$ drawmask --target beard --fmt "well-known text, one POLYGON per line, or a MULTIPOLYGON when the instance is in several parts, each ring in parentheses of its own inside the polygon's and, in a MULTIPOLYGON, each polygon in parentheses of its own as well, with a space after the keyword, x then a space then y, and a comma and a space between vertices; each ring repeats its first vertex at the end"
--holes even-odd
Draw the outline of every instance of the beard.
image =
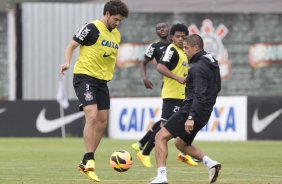
POLYGON ((106 23, 107 23, 107 26, 106 26, 109 31, 112 31, 114 29, 112 25, 110 23, 108 19, 106 23))

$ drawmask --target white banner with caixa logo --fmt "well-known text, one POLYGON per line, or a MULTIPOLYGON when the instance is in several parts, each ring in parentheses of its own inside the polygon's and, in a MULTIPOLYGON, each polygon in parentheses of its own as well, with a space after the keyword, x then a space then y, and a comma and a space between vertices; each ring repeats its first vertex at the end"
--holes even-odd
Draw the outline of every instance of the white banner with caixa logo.
MULTIPOLYGON (((111 105, 108 134, 110 138, 121 139, 141 139, 152 124, 160 119, 161 114, 162 102, 162 98, 111 98, 111 105)), ((196 140, 227 141, 245 141, 247 138, 247 97, 243 96, 237 97, 218 97, 217 101, 208 124, 196 135, 196 140)))
POLYGON ((161 116, 162 98, 111 98, 111 104, 109 124, 109 138, 128 139, 138 139, 144 136, 144 133, 151 127, 154 122, 159 120, 161 116))

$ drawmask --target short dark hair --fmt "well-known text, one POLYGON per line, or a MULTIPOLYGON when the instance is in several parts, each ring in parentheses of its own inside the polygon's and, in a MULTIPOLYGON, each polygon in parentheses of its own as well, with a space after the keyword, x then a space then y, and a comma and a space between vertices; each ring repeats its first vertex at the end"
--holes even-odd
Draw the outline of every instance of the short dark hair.
POLYGON ((129 13, 129 12, 128 8, 126 4, 119 0, 111 0, 107 2, 104 6, 103 15, 105 15, 107 11, 111 14, 109 15, 116 15, 120 14, 122 16, 127 18, 129 13))
POLYGON ((156 24, 156 30, 158 26, 162 24, 167 25, 165 26, 169 28, 169 25, 165 22, 160 22, 156 24))
POLYGON ((190 36, 186 37, 184 41, 186 41, 188 45, 193 46, 194 46, 198 45, 199 47, 199 49, 203 49, 204 44, 203 41, 202 37, 200 35, 196 34, 191 34, 193 35, 188 35, 190 36))
POLYGON ((182 23, 179 23, 175 24, 172 26, 170 31, 170 35, 174 35, 176 31, 177 32, 184 32, 186 36, 190 33, 189 32, 187 26, 182 23))

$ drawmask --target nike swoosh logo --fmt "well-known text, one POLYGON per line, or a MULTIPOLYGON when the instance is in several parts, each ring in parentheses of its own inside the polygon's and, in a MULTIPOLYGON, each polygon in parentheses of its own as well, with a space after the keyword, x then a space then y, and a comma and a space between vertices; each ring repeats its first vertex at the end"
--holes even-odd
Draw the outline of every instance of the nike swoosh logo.
POLYGON ((0 114, 6 111, 6 108, 2 108, 1 110, 0 108, 0 114))
POLYGON ((103 56, 104 58, 107 57, 111 56, 113 54, 108 54, 104 53, 103 56))
POLYGON ((79 112, 69 115, 67 115, 63 117, 51 120, 47 120, 45 116, 46 108, 43 108, 37 118, 36 122, 36 126, 39 132, 44 133, 48 133, 60 128, 65 125, 72 123, 75 120, 80 118, 84 116, 84 114, 83 112, 79 112))
POLYGON ((163 46, 159 48, 161 49, 160 50, 164 48, 164 46, 163 46))
POLYGON ((253 130, 255 133, 259 133, 261 132, 268 126, 282 113, 282 109, 278 110, 267 116, 262 119, 259 119, 258 116, 258 108, 257 108, 254 113, 253 117, 252 118, 252 126, 253 130))

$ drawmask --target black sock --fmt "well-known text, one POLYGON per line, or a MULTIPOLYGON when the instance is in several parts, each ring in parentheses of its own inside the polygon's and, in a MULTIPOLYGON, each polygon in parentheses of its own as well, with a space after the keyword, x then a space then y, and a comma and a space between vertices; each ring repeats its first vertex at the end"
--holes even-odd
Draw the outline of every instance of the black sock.
POLYGON ((152 130, 149 130, 143 137, 142 139, 138 141, 141 145, 142 148, 145 146, 152 134, 153 133, 152 130))
POLYGON ((157 130, 160 126, 161 122, 161 120, 160 120, 156 122, 155 123, 152 128, 153 131, 157 130))
POLYGON ((154 130, 158 129, 160 126, 161 120, 160 120, 154 124, 151 130, 148 131, 145 135, 139 142, 140 143, 142 148, 144 147, 149 140, 154 130))
POLYGON ((145 155, 150 155, 150 153, 155 146, 155 136, 157 132, 162 128, 160 127, 154 131, 151 136, 145 148, 143 149, 142 154, 145 155))
POLYGON ((94 157, 94 153, 92 152, 87 152, 89 153, 85 153, 83 158, 82 163, 85 165, 86 164, 88 160, 95 160, 94 157))

